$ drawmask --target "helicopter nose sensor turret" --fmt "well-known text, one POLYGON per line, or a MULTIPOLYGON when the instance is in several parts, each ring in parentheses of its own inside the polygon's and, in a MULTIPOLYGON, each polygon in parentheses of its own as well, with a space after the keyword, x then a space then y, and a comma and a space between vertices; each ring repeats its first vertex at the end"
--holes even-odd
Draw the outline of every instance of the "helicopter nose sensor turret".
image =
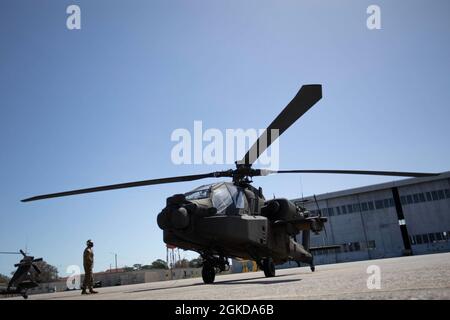
POLYGON ((161 211, 158 215, 157 220, 158 225, 162 230, 171 229, 175 229, 180 230, 184 229, 188 227, 190 223, 190 215, 188 211, 183 206, 179 208, 166 208, 161 211))
POLYGON ((158 214, 157 221, 158 225, 162 230, 171 229, 180 229, 178 230, 184 229, 188 227, 190 223, 190 214, 186 208, 182 207, 166 207, 158 214))
POLYGON ((178 230, 185 230, 194 224, 196 219, 199 218, 214 215, 217 213, 217 208, 200 203, 195 200, 187 200, 185 194, 176 194, 166 199, 166 207, 158 214, 157 219, 158 226, 163 230, 173 229, 178 230))
POLYGON ((169 229, 184 229, 188 227, 190 222, 190 216, 192 209, 185 197, 184 194, 177 194, 167 198, 167 206, 158 214, 157 221, 158 225, 162 230, 169 229))

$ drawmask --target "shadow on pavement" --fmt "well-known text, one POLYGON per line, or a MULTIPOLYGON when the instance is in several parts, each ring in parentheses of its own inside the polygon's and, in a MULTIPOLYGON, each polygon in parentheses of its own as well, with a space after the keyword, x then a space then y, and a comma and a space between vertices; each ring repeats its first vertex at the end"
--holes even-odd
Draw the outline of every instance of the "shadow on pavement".
POLYGON ((259 277, 255 278, 241 279, 228 280, 218 281, 213 284, 207 285, 203 283, 198 283, 183 285, 176 285, 168 287, 162 287, 143 289, 124 292, 127 293, 135 293, 152 291, 159 290, 175 289, 180 288, 200 286, 211 286, 225 284, 225 285, 242 284, 261 284, 266 285, 284 283, 300 281, 303 279, 283 279, 277 280, 275 279, 288 276, 292 276, 294 274, 289 274, 285 275, 280 275, 273 278, 259 277), (259 279, 263 279, 265 280, 254 281, 259 279))

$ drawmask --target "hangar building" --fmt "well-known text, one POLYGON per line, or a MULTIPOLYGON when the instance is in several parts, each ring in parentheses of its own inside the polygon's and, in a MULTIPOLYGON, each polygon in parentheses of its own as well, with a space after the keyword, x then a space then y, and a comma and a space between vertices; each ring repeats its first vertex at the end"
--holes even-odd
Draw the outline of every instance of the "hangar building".
POLYGON ((319 208, 323 216, 327 217, 326 230, 327 236, 323 231, 318 235, 311 234, 311 246, 316 247, 330 245, 340 245, 339 249, 318 250, 314 254, 315 264, 321 264, 393 257, 412 254, 424 254, 450 251, 450 172, 446 172, 437 176, 422 178, 413 178, 318 195, 316 195, 317 205, 313 197, 292 200, 316 214, 319 208))

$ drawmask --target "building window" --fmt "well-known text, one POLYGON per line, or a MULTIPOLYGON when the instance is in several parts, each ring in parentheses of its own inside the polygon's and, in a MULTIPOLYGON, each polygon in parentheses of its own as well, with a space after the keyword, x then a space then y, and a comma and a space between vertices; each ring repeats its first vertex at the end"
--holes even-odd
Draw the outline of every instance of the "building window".
POLYGON ((373 201, 369 201, 368 204, 369 210, 374 210, 374 206, 373 201))
POLYGON ((412 204, 413 202, 412 196, 411 195, 407 195, 407 202, 408 204, 412 204))
POLYGON ((432 196, 433 201, 434 200, 438 200, 438 196, 436 191, 433 191, 431 192, 432 196))
POLYGON ((400 199, 400 201, 402 205, 406 205, 407 204, 406 197, 405 196, 401 196, 400 199))
POLYGON ((340 207, 336 207, 337 215, 340 215, 341 214, 340 207))
POLYGON ((355 212, 359 212, 360 210, 360 205, 358 202, 357 204, 353 204, 353 211, 355 212))
POLYGON ((435 234, 434 233, 430 233, 429 232, 428 237, 430 241, 430 243, 436 242, 435 241, 435 234))
POLYGON ((342 214, 347 214, 346 206, 341 206, 342 212, 342 214))
POLYGON ((353 208, 352 205, 347 205, 347 207, 348 213, 352 213, 353 212, 353 208))
POLYGON ((377 200, 376 199, 375 204, 376 209, 382 209, 383 207, 383 201, 381 200, 377 200))
POLYGON ((334 214, 334 209, 332 208, 328 208, 328 212, 329 216, 333 216, 334 214))
POLYGON ((389 198, 389 206, 391 207, 395 207, 395 203, 393 198, 389 198))
POLYGON ((427 197, 427 201, 430 201, 434 199, 431 199, 431 193, 427 192, 425 194, 427 197))
POLYGON ((389 199, 384 199, 383 202, 384 208, 389 208, 389 199))
POLYGON ((364 202, 361 204, 362 210, 363 211, 368 211, 368 206, 366 202, 364 202))
POLYGON ((420 193, 419 196, 419 201, 421 202, 425 202, 425 200, 426 202, 425 197, 423 193, 420 193))
POLYGON ((374 249, 376 248, 376 244, 374 240, 371 240, 367 242, 367 248, 370 249, 374 249))
POLYGON ((444 193, 444 191, 443 190, 439 190, 438 193, 438 199, 441 200, 445 198, 444 193))
POLYGON ((420 235, 415 235, 414 238, 415 238, 415 242, 418 244, 422 244, 423 243, 422 238, 420 235))
POLYGON ((411 245, 412 244, 435 243, 439 241, 447 241, 448 237, 449 231, 445 231, 441 232, 436 232, 425 234, 421 234, 415 235, 410 237, 411 241, 411 245))
POLYGON ((446 198, 450 198, 450 189, 445 189, 445 192, 446 198))
POLYGON ((419 198, 418 194, 414 194, 413 197, 414 203, 418 203, 419 202, 419 198))

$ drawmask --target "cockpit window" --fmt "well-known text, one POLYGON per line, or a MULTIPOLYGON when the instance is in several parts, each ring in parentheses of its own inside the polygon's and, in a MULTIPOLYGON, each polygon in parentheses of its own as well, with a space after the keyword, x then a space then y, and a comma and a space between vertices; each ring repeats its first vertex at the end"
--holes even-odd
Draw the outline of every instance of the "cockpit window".
POLYGON ((231 184, 227 184, 227 187, 231 195, 233 202, 234 203, 236 208, 241 209, 242 209, 245 207, 244 200, 244 193, 242 190, 231 184))
POLYGON ((186 200, 195 200, 209 198, 211 192, 210 190, 210 186, 206 186, 208 187, 202 187, 198 189, 191 191, 185 194, 186 200))
POLYGON ((185 193, 186 200, 193 200, 206 199, 211 198, 212 204, 217 210, 217 214, 222 215, 234 215, 239 214, 239 209, 245 209, 245 195, 243 190, 230 183, 219 183, 221 184, 205 185, 197 188, 189 192, 185 193))
POLYGON ((217 214, 225 214, 228 207, 233 204, 233 201, 229 192, 225 184, 222 184, 221 186, 213 190, 212 202, 214 207, 217 209, 217 214))

